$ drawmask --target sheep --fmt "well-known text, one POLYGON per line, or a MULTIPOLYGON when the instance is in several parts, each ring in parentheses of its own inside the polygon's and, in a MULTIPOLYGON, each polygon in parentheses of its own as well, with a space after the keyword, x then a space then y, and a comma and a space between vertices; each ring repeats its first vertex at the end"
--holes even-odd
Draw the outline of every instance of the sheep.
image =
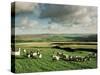
POLYGON ((19 47, 18 51, 13 51, 12 50, 11 55, 20 56, 21 47, 20 49, 19 47))
POLYGON ((32 58, 42 58, 42 53, 41 55, 39 51, 33 52, 31 51, 30 53, 32 58))
POLYGON ((79 61, 80 62, 85 60, 85 58, 81 56, 74 56, 74 60, 77 61, 79 61))
POLYGON ((60 56, 56 54, 54 54, 53 53, 52 60, 57 60, 57 62, 60 58, 60 56))
POLYGON ((80 56, 74 56, 74 60, 76 61, 80 61, 80 56))
POLYGON ((69 54, 68 59, 69 61, 73 61, 74 60, 73 56, 70 56, 69 54))
POLYGON ((67 56, 66 60, 69 61, 83 61, 83 57, 81 56, 69 56, 71 55, 67 56))
POLYGON ((42 58, 42 54, 38 51, 40 50, 37 51, 37 56, 38 58, 42 58))
POLYGON ((27 54, 27 52, 25 48, 23 51, 23 56, 26 56, 27 54))
POLYGON ((61 52, 57 52, 58 57, 59 56, 63 54, 61 52))
POLYGON ((57 53, 57 57, 58 55, 60 59, 67 61, 73 61, 74 60, 74 56, 70 56, 66 54, 58 52, 57 53))
MULTIPOLYGON (((76 62, 88 61, 86 60, 90 61, 92 59, 88 56, 83 56, 85 57, 81 56, 73 56, 69 55, 59 52, 58 51, 55 55, 55 51, 52 57, 53 57, 53 60, 57 60, 61 59, 67 61, 78 61, 76 62)), ((95 55, 95 54, 94 53, 94 55, 95 55)))
POLYGON ((42 54, 38 54, 38 58, 42 58, 42 54))
POLYGON ((88 60, 89 62, 91 59, 91 57, 89 56, 85 56, 84 59, 84 61, 88 60))
POLYGON ((31 57, 33 58, 37 58, 37 52, 31 52, 31 57))
POLYGON ((35 52, 31 54, 34 56, 32 57, 37 56, 37 53, 35 52))
MULTIPOLYGON (((29 51, 31 52, 27 52, 26 55, 28 58, 33 58, 33 51, 29 51)), ((35 54, 34 55, 35 57, 35 54)))
POLYGON ((31 58, 31 55, 29 54, 26 56, 29 58, 31 58))
POLYGON ((97 57, 97 53, 94 52, 92 53, 93 57, 97 57))
POLYGON ((53 59, 54 60, 58 60, 63 59, 63 53, 59 52, 53 52, 52 60, 53 59))
POLYGON ((91 52, 87 55, 91 58, 93 58, 97 57, 97 53, 93 52, 91 52))
POLYGON ((69 55, 64 55, 65 59, 68 59, 69 55))
MULTIPOLYGON (((56 53, 56 55, 60 57, 61 60, 63 56, 63 53, 59 52, 56 53)), ((55 53, 54 53, 55 54, 55 53)))
POLYGON ((69 60, 69 55, 62 53, 60 56, 61 59, 65 60, 69 60))
POLYGON ((25 48, 23 51, 25 53, 27 53, 25 48))

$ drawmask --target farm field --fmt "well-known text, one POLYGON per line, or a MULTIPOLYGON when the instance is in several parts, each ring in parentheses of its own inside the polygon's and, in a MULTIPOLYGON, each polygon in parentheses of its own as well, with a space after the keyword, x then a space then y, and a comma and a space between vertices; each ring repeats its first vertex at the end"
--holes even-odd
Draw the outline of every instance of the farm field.
MULTIPOLYGON (((62 52, 68 55, 76 56, 74 55, 84 56, 88 55, 89 52, 91 52, 91 51, 87 51, 89 50, 85 51, 80 49, 81 50, 77 50, 77 48, 86 48, 86 49, 88 48, 92 50, 93 49, 97 50, 95 49, 97 49, 96 45, 96 41, 95 43, 92 42, 93 45, 89 45, 91 42, 86 45, 82 43, 81 44, 81 45, 78 44, 76 45, 73 43, 69 45, 63 44, 64 45, 58 45, 62 47, 76 48, 76 51, 72 52, 65 50, 67 49, 62 49, 54 48, 52 47, 52 43, 48 42, 33 42, 29 43, 29 42, 27 43, 16 43, 15 47, 16 46, 18 49, 20 46, 21 50, 21 56, 19 57, 16 56, 15 59, 15 72, 18 73, 27 72, 25 73, 30 72, 37 72, 50 71, 54 71, 67 70, 71 70, 86 69, 90 69, 97 68, 97 59, 95 58, 93 58, 89 61, 83 62, 67 61, 61 60, 57 61, 53 61, 52 58, 53 52, 62 52), (25 48, 27 51, 27 52, 31 50, 33 50, 33 51, 38 49, 41 50, 41 54, 43 54, 43 58, 42 59, 38 59, 28 58, 22 55, 24 54, 23 51, 25 48)), ((66 42, 67 44, 69 43, 67 42, 66 42)), ((61 42, 59 43, 60 44, 61 44, 61 42)), ((12 66, 13 68, 13 63, 12 66)), ((57 43, 59 42, 55 42, 57 43)))
POLYGON ((26 43, 16 43, 16 45, 14 46, 19 47, 51 47, 55 45, 59 45, 61 47, 65 47, 78 48, 89 48, 96 49, 97 45, 97 43, 95 42, 87 42, 89 43, 85 42, 28 42, 26 43))

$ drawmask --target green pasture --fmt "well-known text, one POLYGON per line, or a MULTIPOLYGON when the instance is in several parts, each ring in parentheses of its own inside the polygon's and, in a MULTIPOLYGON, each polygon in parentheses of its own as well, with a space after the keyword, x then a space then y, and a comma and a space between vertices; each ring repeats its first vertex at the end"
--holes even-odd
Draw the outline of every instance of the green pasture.
MULTIPOLYGON (((84 56, 88 55, 89 52, 87 51, 76 50, 75 52, 70 52, 65 50, 59 49, 58 49, 51 47, 39 46, 41 47, 37 46, 28 46, 24 44, 25 45, 21 44, 16 44, 17 49, 19 46, 22 50, 21 51, 21 56, 19 57, 16 56, 15 59, 15 72, 17 73, 21 73, 25 72, 23 73, 32 72, 37 72, 52 71, 56 71, 69 70, 73 70, 86 69, 90 69, 97 68, 97 60, 96 58, 92 58, 92 60, 90 61, 83 62, 67 61, 62 60, 56 61, 52 61, 52 56, 53 52, 64 52, 66 54, 75 56, 74 55, 84 56), (43 58, 39 59, 34 59, 25 57, 23 51, 24 48, 25 50, 26 48, 27 52, 31 50, 37 50, 37 49, 41 50, 41 52, 43 56, 43 58)), ((92 47, 92 44, 89 48, 91 47, 91 48, 95 46, 93 45, 92 47)), ((84 47, 86 46, 88 45, 84 45, 84 47)), ((14 67, 13 65, 12 63, 12 67, 14 67)), ((77 46, 78 48, 78 45, 77 46)))

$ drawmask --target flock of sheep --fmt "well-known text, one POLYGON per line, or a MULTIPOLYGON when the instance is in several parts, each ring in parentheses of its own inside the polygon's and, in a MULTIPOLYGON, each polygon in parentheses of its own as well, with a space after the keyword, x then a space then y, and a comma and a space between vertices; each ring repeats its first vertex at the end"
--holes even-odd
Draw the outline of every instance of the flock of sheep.
POLYGON ((69 55, 59 52, 55 53, 57 54, 54 53, 52 57, 53 57, 53 60, 58 60, 62 59, 60 60, 71 61, 80 61, 78 62, 85 61, 90 61, 92 57, 93 58, 97 56, 97 54, 93 52, 91 52, 86 56, 73 56, 69 55))
MULTIPOLYGON (((61 52, 54 52, 51 57, 52 57, 52 60, 55 61, 61 60, 68 61, 80 61, 78 62, 83 61, 90 61, 92 57, 93 58, 97 56, 98 55, 94 52, 89 52, 87 56, 80 56, 76 55, 78 56, 73 56, 65 54, 61 52)), ((36 59, 44 57, 43 56, 41 52, 39 51, 41 50, 31 51, 27 51, 25 48, 23 51, 23 55, 27 57, 28 58, 35 58, 36 59)), ((18 49, 20 50, 16 53, 12 52, 12 55, 17 54, 18 55, 19 54, 20 56, 20 52, 21 48, 18 49)))
POLYGON ((24 49, 23 51, 25 56, 29 58, 42 58, 42 55, 39 50, 35 51, 32 51, 28 52, 24 49))

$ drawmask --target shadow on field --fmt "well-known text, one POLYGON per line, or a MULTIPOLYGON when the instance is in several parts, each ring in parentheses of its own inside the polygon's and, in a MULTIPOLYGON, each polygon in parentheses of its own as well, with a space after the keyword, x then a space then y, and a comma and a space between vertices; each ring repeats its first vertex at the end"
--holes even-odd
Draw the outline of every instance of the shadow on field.
POLYGON ((74 52, 79 50, 80 51, 94 52, 97 53, 97 49, 87 48, 76 48, 64 47, 63 48, 59 46, 53 46, 53 48, 54 48, 66 51, 70 52, 74 52))
POLYGON ((97 53, 97 49, 85 48, 77 48, 76 50, 86 51, 90 52, 94 52, 97 53))
POLYGON ((53 46, 53 48, 54 48, 67 51, 72 52, 76 51, 75 50, 69 47, 64 48, 60 48, 62 47, 55 45, 57 46, 53 46))

